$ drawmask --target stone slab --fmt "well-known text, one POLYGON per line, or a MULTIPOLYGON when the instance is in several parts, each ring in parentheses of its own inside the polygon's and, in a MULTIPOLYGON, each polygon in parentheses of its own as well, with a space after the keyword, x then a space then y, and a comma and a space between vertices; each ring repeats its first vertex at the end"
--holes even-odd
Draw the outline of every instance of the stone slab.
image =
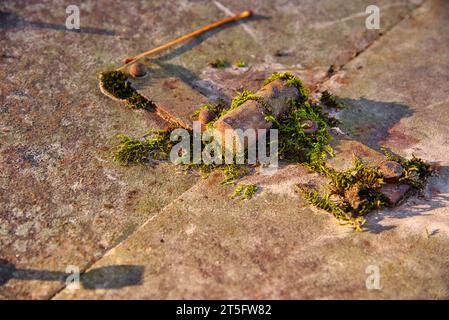
MULTIPOLYGON (((0 28, 1 46, 0 73, 5 75, 0 86, 2 144, 0 148, 2 165, 0 195, 0 257, 19 269, 40 270, 47 276, 53 272, 63 272, 68 265, 78 265, 82 271, 100 257, 112 246, 126 238, 140 225, 193 183, 190 176, 175 175, 172 168, 120 168, 111 162, 108 151, 111 137, 118 133, 140 136, 149 128, 162 128, 168 124, 154 114, 128 110, 102 96, 97 87, 97 73, 117 65, 122 58, 157 46, 224 16, 226 12, 213 1, 175 1, 127 2, 87 1, 80 4, 82 30, 68 31, 64 25, 67 16, 64 6, 58 2, 30 3, 2 0, 0 28)), ((262 14, 296 19, 287 19, 296 29, 287 28, 276 19, 252 21, 257 27, 256 41, 249 34, 241 24, 208 34, 162 56, 157 62, 165 68, 177 70, 187 84, 196 84, 208 61, 217 57, 245 61, 251 66, 263 62, 268 70, 295 66, 309 73, 326 70, 330 64, 344 62, 378 38, 379 32, 366 32, 361 14, 371 1, 350 2, 329 0, 321 3, 327 10, 322 10, 311 1, 299 6, 289 3, 233 2, 225 5, 231 10, 238 11, 248 5, 262 14), (302 33, 311 20, 326 22, 330 16, 338 21, 324 32, 313 29, 302 33), (297 39, 292 54, 276 56, 276 51, 289 44, 292 39, 297 39), (272 42, 274 33, 283 38, 272 42)), ((64 284, 41 279, 15 279, 0 287, 0 297, 5 298, 49 298, 61 289, 64 284)), ((418 270, 438 269, 439 260, 433 263, 434 253, 440 250, 438 237, 435 242, 410 241, 406 248, 391 247, 401 254, 413 255, 411 259, 422 258, 425 262, 418 270), (411 250, 413 245, 417 256, 411 250)), ((388 29, 416 7, 405 0, 386 8, 387 1, 378 2, 385 8, 382 20, 388 29)), ((289 292, 289 277, 273 277, 263 287, 279 296, 289 292)), ((316 257, 309 260, 306 251, 295 253, 303 258, 287 266, 302 269, 313 278, 316 257)), ((323 253, 327 263, 334 263, 346 256, 329 245, 323 253)), ((440 296, 444 295, 444 281, 432 287, 433 282, 445 276, 443 272, 428 283, 430 296, 440 288, 440 296)), ((298 218, 296 230, 308 229, 306 220, 312 217, 306 213, 298 218)), ((351 287, 340 292, 336 285, 336 292, 343 296, 358 293, 351 287)), ((290 227, 286 218, 272 238, 290 227)), ((349 256, 366 248, 359 240, 349 256)), ((383 259, 393 270, 390 280, 396 280, 395 271, 402 270, 383 259)), ((410 260, 405 270, 414 268, 417 260, 410 260)), ((360 259, 360 271, 370 258, 360 259)), ((118 274, 123 277, 122 268, 109 268, 118 274)), ((334 277, 334 281, 345 283, 346 277, 334 277)), ((442 105, 437 103, 428 109, 437 109, 442 105)), ((138 265, 139 261, 131 261, 129 266, 138 265)), ((319 286, 304 288, 318 291, 319 286)), ((235 264, 235 272, 243 272, 235 264)), ((118 258, 116 265, 124 265, 118 258)), ((286 243, 280 241, 277 248, 286 243)))
POLYGON ((411 199, 401 206, 372 217, 378 227, 396 227, 406 233, 425 233, 434 231, 445 237, 449 236, 449 214, 448 210, 449 180, 448 170, 449 138, 448 130, 449 122, 449 84, 449 35, 443 31, 449 20, 449 5, 447 1, 432 0, 426 2, 409 17, 404 20, 367 50, 345 66, 343 70, 324 83, 322 89, 328 88, 339 96, 348 106, 337 115, 342 122, 340 129, 350 138, 370 147, 375 150, 385 147, 398 155, 408 158, 413 154, 431 163, 438 175, 432 178, 424 193, 427 197, 411 199))
POLYGON ((98 286, 92 290, 92 285, 80 290, 63 290, 54 299, 271 299, 398 298, 447 298, 449 294, 447 260, 440 258, 449 256, 448 241, 442 238, 412 237, 399 238, 395 230, 387 230, 382 233, 354 233, 351 229, 340 226, 328 213, 311 208, 298 196, 290 193, 295 183, 314 178, 307 171, 296 166, 282 167, 272 178, 254 175, 241 182, 259 181, 262 189, 250 200, 232 200, 228 198, 234 187, 220 185, 222 175, 214 174, 185 193, 131 236, 93 265, 92 270, 117 265, 137 265, 144 268, 141 284, 116 288, 104 289, 101 280, 90 280, 98 286), (367 267, 377 265, 381 273, 381 290, 370 290, 366 288, 367 267))

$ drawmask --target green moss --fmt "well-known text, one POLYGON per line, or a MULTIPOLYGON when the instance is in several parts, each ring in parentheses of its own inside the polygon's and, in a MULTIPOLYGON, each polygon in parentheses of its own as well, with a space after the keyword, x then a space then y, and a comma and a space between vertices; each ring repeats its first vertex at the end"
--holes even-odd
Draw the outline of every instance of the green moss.
POLYGON ((173 145, 170 139, 170 132, 167 130, 152 130, 147 138, 140 140, 132 138, 126 135, 118 135, 119 143, 113 150, 112 155, 114 160, 122 165, 126 165, 142 163, 146 163, 153 159, 168 159, 171 148, 173 145))
POLYGON ((353 217, 350 213, 346 212, 340 207, 331 202, 329 194, 325 194, 321 197, 318 192, 314 190, 312 190, 300 185, 297 185, 298 191, 313 205, 329 212, 336 218, 344 224, 349 223, 356 231, 362 231, 363 226, 367 221, 362 217, 353 217))
POLYGON ((242 164, 237 164, 233 163, 235 164, 225 164, 223 167, 223 171, 225 175, 225 177, 223 181, 222 180, 222 184, 228 184, 235 183, 236 180, 242 177, 248 173, 248 168, 246 165, 242 164))
POLYGON ((315 171, 329 178, 330 179, 329 188, 330 192, 342 200, 341 204, 332 203, 329 199, 329 195, 319 196, 318 192, 307 190, 306 198, 313 204, 332 213, 336 218, 346 221, 350 221, 357 230, 361 230, 363 224, 357 223, 354 224, 354 219, 360 218, 369 212, 376 209, 380 209, 386 206, 388 202, 385 196, 380 192, 380 188, 384 183, 383 176, 377 168, 366 166, 360 159, 355 158, 352 167, 343 171, 339 171, 325 165, 324 162, 319 164, 314 164, 310 167, 315 171))
POLYGON ((211 67, 216 68, 225 68, 230 65, 229 64, 226 60, 222 59, 216 59, 208 63, 211 67))
MULTIPOLYGON (((330 193, 338 196, 343 199, 342 203, 338 205, 329 201, 329 195, 320 196, 317 191, 307 190, 302 186, 302 192, 305 196, 312 204, 330 212, 339 219, 346 221, 353 221, 347 218, 355 219, 359 218, 374 210, 383 208, 389 205, 388 199, 381 193, 381 188, 384 183, 384 177, 377 167, 372 167, 365 165, 360 159, 355 158, 352 167, 343 171, 339 171, 329 167, 323 162, 318 162, 307 165, 313 170, 330 179, 329 187, 330 193), (347 216, 342 215, 343 211, 347 216), (356 207, 353 202, 357 203, 356 207)), ((402 159, 385 151, 386 155, 389 160, 398 162, 404 167, 404 174, 399 180, 410 185, 415 188, 422 188, 426 180, 432 173, 430 166, 422 160, 414 156, 409 160, 402 159)), ((356 229, 361 229, 361 225, 355 224, 356 229)))
POLYGON ((243 61, 237 61, 233 64, 237 67, 240 68, 246 67, 248 65, 243 61))
POLYGON ((412 155, 412 158, 408 160, 392 154, 393 153, 389 152, 384 148, 382 148, 383 153, 384 153, 388 160, 394 161, 399 163, 403 167, 404 171, 402 175, 399 180, 405 183, 407 183, 418 189, 423 188, 428 177, 430 177, 433 173, 433 171, 430 164, 427 163, 414 155, 412 155))
POLYGON ((235 188, 234 193, 231 197, 232 198, 238 198, 238 197, 244 200, 247 200, 252 198, 258 190, 257 186, 253 184, 240 184, 235 188))
MULTIPOLYGON (((336 120, 323 113, 321 105, 328 107, 338 107, 339 105, 335 97, 327 91, 323 92, 320 105, 309 101, 308 94, 300 79, 288 73, 274 73, 264 82, 267 84, 277 79, 285 80, 298 89, 299 98, 289 100, 289 111, 276 120, 272 115, 271 108, 262 98, 247 90, 238 94, 228 106, 223 103, 205 105, 194 113, 193 117, 197 117, 202 109, 208 109, 217 114, 217 119, 249 100, 255 100, 263 105, 266 120, 272 122, 279 131, 279 158, 305 165, 314 171, 330 179, 329 188, 330 193, 321 195, 317 191, 298 185, 300 192, 314 205, 328 211, 341 221, 349 224, 360 231, 365 223, 364 215, 373 210, 383 208, 389 203, 380 190, 385 181, 382 173, 376 168, 365 165, 360 159, 355 158, 352 168, 341 171, 328 167, 324 161, 327 155, 333 156, 333 151, 329 143, 331 139, 329 128, 334 125, 336 120), (310 120, 316 127, 314 131, 305 127, 305 123, 310 124, 310 120), (341 199, 336 203, 330 200, 331 195, 341 199)), ((123 135, 119 136, 120 143, 114 150, 114 159, 123 165, 146 162, 154 158, 167 159, 173 143, 169 140, 170 130, 164 131, 153 131, 150 137, 143 140, 138 140, 123 135)), ((417 188, 422 188, 426 180, 432 173, 431 166, 415 156, 407 161, 385 151, 387 158, 402 165, 404 172, 400 180, 417 188)), ((136 105, 144 104, 129 85, 125 74, 113 72, 103 77, 103 83, 118 97, 129 100, 136 105)), ((248 172, 248 166, 243 164, 202 164, 196 165, 186 165, 186 168, 195 168, 205 174, 221 169, 225 175, 222 184, 234 183, 248 172)), ((243 184, 236 187, 233 197, 250 198, 257 192, 257 186, 243 184)), ((207 125, 214 125, 213 121, 207 125)))
POLYGON ((133 88, 128 80, 128 76, 123 72, 114 70, 115 71, 107 71, 100 74, 100 80, 103 84, 103 88, 116 98, 121 99, 126 99, 128 107, 135 109, 139 109, 154 110, 154 103, 145 98, 141 95, 133 88))
POLYGON ((302 103, 298 100, 290 101, 291 107, 287 113, 282 116, 278 121, 272 118, 268 119, 274 122, 275 126, 279 131, 279 158, 301 163, 314 163, 323 161, 327 154, 333 156, 333 151, 329 144, 331 137, 328 132, 328 121, 324 115, 313 105, 308 102, 302 103), (305 120, 310 120, 318 126, 317 130, 313 133, 306 133, 303 124, 305 120))
POLYGON ((332 94, 327 90, 325 90, 322 94, 320 98, 320 102, 324 105, 329 108, 338 108, 340 109, 344 107, 344 105, 338 102, 335 96, 332 94))
POLYGON ((270 115, 272 113, 272 109, 270 105, 260 97, 248 90, 244 90, 236 95, 232 101, 231 104, 229 111, 237 108, 244 103, 249 100, 254 100, 260 103, 264 108, 264 112, 266 115, 270 115))

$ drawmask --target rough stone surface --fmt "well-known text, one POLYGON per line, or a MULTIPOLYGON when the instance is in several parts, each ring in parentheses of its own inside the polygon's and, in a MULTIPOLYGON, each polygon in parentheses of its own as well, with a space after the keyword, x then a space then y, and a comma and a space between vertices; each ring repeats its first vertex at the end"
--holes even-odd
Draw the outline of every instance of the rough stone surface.
POLYGON ((425 229, 445 237, 449 234, 448 206, 449 202, 448 137, 449 115, 446 111, 449 107, 448 92, 449 64, 449 34, 442 32, 449 19, 449 5, 447 1, 432 0, 426 2, 409 17, 405 19, 367 50, 345 66, 343 70, 324 83, 323 88, 328 88, 343 100, 347 107, 337 115, 342 122, 340 128, 348 137, 377 150, 384 147, 401 156, 410 158, 413 154, 433 164, 438 175, 431 178, 425 191, 426 199, 414 198, 400 206, 370 217, 371 223, 380 229, 389 228, 397 228, 406 233, 425 233, 425 229))
POLYGON ((214 174, 185 193, 125 241, 109 252, 91 268, 99 268, 120 264, 143 266, 146 271, 140 285, 105 290, 101 288, 96 289, 66 290, 57 295, 55 299, 111 299, 134 298, 157 299, 276 299, 317 298, 325 299, 340 298, 441 298, 449 296, 449 287, 447 282, 449 262, 445 258, 449 253, 448 241, 441 237, 413 236, 402 237, 393 229, 378 233, 356 233, 341 226, 328 213, 308 207, 303 199, 280 187, 292 183, 292 176, 286 175, 288 171, 298 174, 302 171, 286 167, 270 178, 262 175, 250 177, 244 183, 255 180, 263 182, 261 192, 251 199, 245 201, 228 199, 233 186, 220 186, 221 175, 214 174), (366 290, 366 268, 376 264, 381 272, 381 290, 366 290))
MULTIPOLYGON (((448 298, 449 258, 447 129, 448 85, 448 2, 429 0, 417 10, 414 1, 331 0, 294 2, 228 1, 147 1, 141 2, 85 1, 80 5, 82 30, 67 31, 65 25, 67 4, 57 0, 45 2, 2 1, 0 5, 0 73, 4 76, 0 85, 0 181, 0 274, 10 277, 12 269, 25 270, 0 286, 0 298, 50 298, 62 289, 61 275, 69 264, 88 270, 81 291, 63 290, 57 298, 151 298, 227 298, 448 298), (168 126, 155 113, 129 110, 105 97, 98 91, 97 74, 120 63, 121 59, 155 47, 224 16, 250 8, 260 16, 210 32, 152 60, 161 70, 161 85, 172 77, 183 82, 180 97, 196 91, 210 99, 230 98, 245 87, 255 91, 271 71, 295 70, 311 89, 327 85, 351 106, 339 114, 345 134, 376 150, 381 143, 404 157, 413 154, 437 163, 438 177, 432 177, 425 192, 427 199, 413 198, 403 205, 369 215, 369 232, 358 235, 339 225, 326 213, 310 207, 294 193, 294 184, 307 177, 322 185, 317 176, 287 165, 274 176, 254 175, 246 179, 260 182, 263 190, 248 202, 228 201, 232 187, 223 188, 214 180, 202 181, 185 194, 197 177, 177 173, 171 165, 121 168, 112 162, 108 153, 114 134, 144 135, 147 129, 168 126), (365 30, 364 9, 374 3, 382 8, 381 30, 365 30), (377 264, 381 271, 381 290, 366 290, 366 267, 377 264), (210 69, 206 63, 217 58, 245 61, 249 68, 210 69), (331 64, 345 68, 325 82, 331 64)), ((193 103, 182 114, 186 122, 193 103)))
POLYGON ((331 167, 338 170, 345 170, 353 167, 355 158, 358 158, 367 165, 376 167, 381 163, 386 160, 386 157, 381 153, 356 140, 350 139, 347 135, 343 135, 336 133, 338 134, 333 134, 333 139, 331 142, 331 146, 333 147, 335 155, 326 159, 326 163, 331 167))

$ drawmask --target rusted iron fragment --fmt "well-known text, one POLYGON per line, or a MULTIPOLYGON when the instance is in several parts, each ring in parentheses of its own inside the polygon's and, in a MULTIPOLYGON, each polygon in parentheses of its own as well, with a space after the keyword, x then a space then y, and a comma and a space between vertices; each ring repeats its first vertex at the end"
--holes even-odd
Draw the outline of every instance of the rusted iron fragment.
POLYGON ((191 117, 192 113, 204 104, 208 103, 208 99, 189 85, 187 82, 183 81, 181 76, 171 71, 155 65, 147 65, 147 76, 140 78, 136 78, 130 77, 130 81, 133 87, 143 96, 147 99, 152 101, 155 105, 156 111, 161 117, 168 121, 176 124, 187 129, 192 129, 192 121, 191 117))
POLYGON ((383 185, 382 185, 380 190, 385 197, 387 198, 391 205, 394 205, 398 203, 405 195, 411 188, 411 186, 407 184, 402 184, 388 183, 383 185))
MULTIPOLYGON (((223 142, 226 134, 232 134, 239 129, 244 131, 248 129, 253 129, 255 130, 272 128, 273 122, 266 120, 266 115, 269 114, 277 118, 288 110, 290 106, 288 100, 298 98, 299 94, 297 89, 293 85, 287 84, 285 80, 278 79, 266 85, 254 94, 258 100, 249 100, 244 103, 235 109, 226 114, 215 122, 214 127, 221 138, 223 142)), ((239 141, 246 146, 250 147, 246 141, 239 141)), ((241 139, 242 135, 237 137, 241 139)), ((249 141, 254 143, 256 141, 249 141)))

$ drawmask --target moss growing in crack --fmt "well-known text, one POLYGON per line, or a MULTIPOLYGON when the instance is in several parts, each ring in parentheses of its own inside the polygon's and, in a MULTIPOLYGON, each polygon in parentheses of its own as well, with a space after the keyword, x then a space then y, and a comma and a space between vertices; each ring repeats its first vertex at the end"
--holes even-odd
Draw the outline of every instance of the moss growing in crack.
POLYGON ((244 200, 247 200, 252 198, 258 190, 257 186, 253 184, 240 184, 235 188, 234 193, 231 197, 232 199, 236 198, 240 198, 244 200))
POLYGON ((228 184, 235 183, 236 180, 242 177, 248 173, 248 168, 246 165, 233 163, 234 164, 225 164, 223 168, 223 171, 225 175, 225 177, 221 184, 228 184))
POLYGON ((225 68, 230 65, 229 64, 226 60, 222 59, 216 59, 214 60, 209 62, 208 64, 213 68, 219 68, 217 69, 224 68, 225 68))
POLYGON ((132 138, 126 135, 118 135, 119 143, 113 150, 112 154, 115 161, 122 165, 126 165, 142 163, 146 163, 153 159, 168 159, 170 151, 173 145, 170 139, 170 134, 169 130, 152 130, 146 138, 141 140, 132 138))
POLYGON ((154 103, 145 98, 141 95, 133 88, 128 80, 128 76, 123 72, 114 70, 115 71, 108 71, 101 73, 100 78, 104 89, 112 95, 117 98, 126 100, 129 107, 135 109, 139 109, 154 110, 154 103))
POLYGON ((367 221, 362 217, 353 217, 350 213, 346 212, 340 207, 333 203, 330 199, 329 194, 325 194, 321 196, 317 191, 309 189, 301 185, 297 185, 299 192, 313 205, 329 212, 336 218, 344 224, 350 224, 354 229, 358 231, 362 231, 363 226, 367 221))
POLYGON ((235 66, 239 68, 243 68, 247 66, 247 64, 243 61, 236 61, 234 64, 235 66))
POLYGON ((324 105, 329 108, 335 108, 340 109, 344 107, 344 105, 343 104, 338 102, 335 96, 332 94, 327 90, 325 90, 322 94, 320 98, 320 102, 324 105))

